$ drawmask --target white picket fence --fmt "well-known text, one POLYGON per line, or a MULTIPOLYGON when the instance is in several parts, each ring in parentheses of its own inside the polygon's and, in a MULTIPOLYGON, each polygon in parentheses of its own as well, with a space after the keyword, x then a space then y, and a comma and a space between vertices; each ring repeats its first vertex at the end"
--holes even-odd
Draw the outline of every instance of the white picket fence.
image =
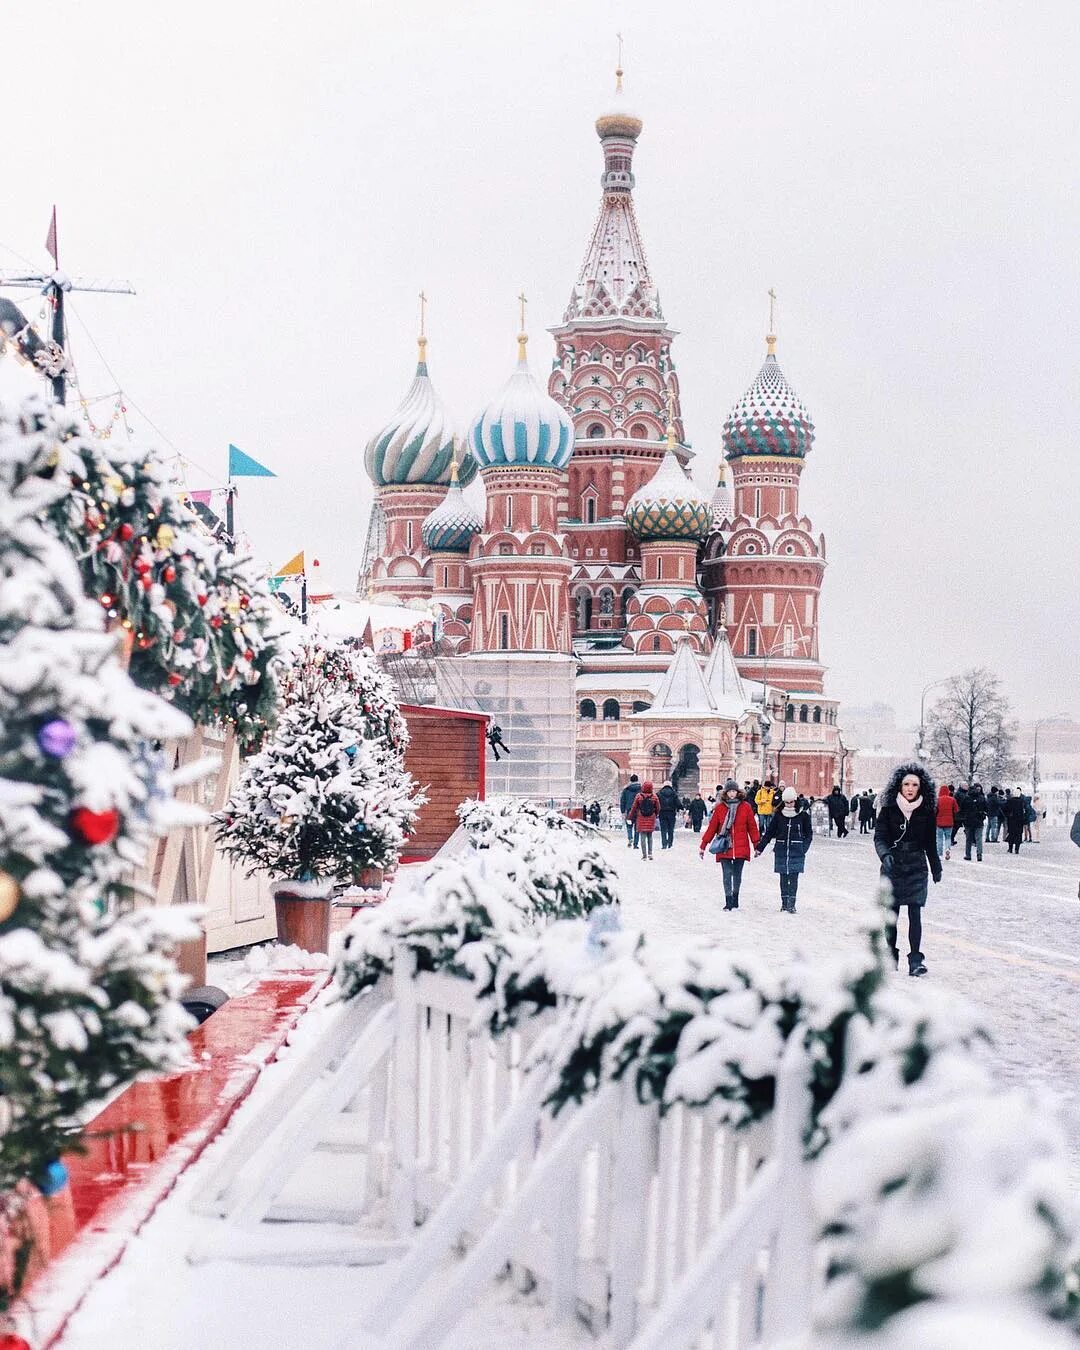
MULTIPOLYGON (((477 1003, 471 983, 446 975, 416 974, 411 953, 400 950, 392 979, 344 1007, 275 1094, 241 1131, 194 1198, 194 1208, 223 1220, 190 1255, 191 1260, 232 1259, 316 1264, 392 1262, 363 1324, 371 1344, 409 1350, 439 1346, 493 1279, 506 1271, 520 1288, 535 1287, 556 1316, 586 1320, 606 1345, 644 1350, 737 1350, 807 1335, 814 1258, 802 1140, 809 1107, 806 1054, 793 1037, 782 1063, 776 1110, 768 1121, 734 1132, 711 1109, 638 1103, 632 1083, 609 1084, 554 1118, 544 1106, 568 1046, 567 1014, 547 1013, 498 1038, 476 1025, 477 1003), (353 1198, 356 1217, 342 1225, 339 1209, 281 1207, 280 1194, 313 1145, 363 1154, 363 1194, 353 1198), (447 1254, 459 1256, 447 1275, 447 1254)), ((341 1346, 363 1345, 351 1327, 341 1346)))

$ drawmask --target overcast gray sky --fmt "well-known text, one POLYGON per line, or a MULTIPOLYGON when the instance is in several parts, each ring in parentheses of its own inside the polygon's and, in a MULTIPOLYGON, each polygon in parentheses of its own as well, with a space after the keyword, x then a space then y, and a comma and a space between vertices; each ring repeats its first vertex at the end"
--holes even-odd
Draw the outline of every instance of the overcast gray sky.
MULTIPOLYGON (((429 293, 430 366, 441 395, 463 425, 513 367, 517 291, 527 289, 534 370, 546 374, 552 348, 543 328, 559 321, 599 204, 600 151, 591 122, 611 91, 616 29, 626 38, 627 91, 645 123, 636 160, 637 206, 650 262, 676 342, 686 424, 703 484, 714 483, 722 421, 763 358, 769 285, 779 290, 779 359, 818 425, 802 503, 829 543, 821 641, 832 691, 851 703, 885 699, 912 720, 925 682, 977 663, 995 668, 1019 714, 1080 713, 1080 475, 1077 462, 1080 197, 1080 4, 1017 0, 730 0, 726 3, 361 1, 194 0, 167 10, 138 0, 54 0, 32 8, 5 3, 0 267, 46 261, 43 243, 51 203, 59 204, 61 263, 70 272, 131 278, 138 297, 75 297, 75 307, 131 399, 192 462, 191 488, 223 481, 229 440, 277 470, 278 479, 244 483, 240 519, 269 563, 306 548, 341 586, 353 584, 371 495, 362 470, 363 441, 393 409, 412 376, 418 290, 429 293)), ((88 394, 116 387, 73 318, 74 351, 88 394)))

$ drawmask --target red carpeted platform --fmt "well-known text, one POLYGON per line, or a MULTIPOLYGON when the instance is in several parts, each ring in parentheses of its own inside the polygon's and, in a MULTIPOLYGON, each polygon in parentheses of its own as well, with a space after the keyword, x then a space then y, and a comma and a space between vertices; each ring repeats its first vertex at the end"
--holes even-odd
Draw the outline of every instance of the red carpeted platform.
POLYGON ((70 1174, 72 1219, 52 1223, 54 1249, 48 1266, 37 1275, 26 1292, 19 1328, 42 1350, 53 1344, 93 1283, 119 1260, 131 1236, 139 1231, 182 1174, 217 1135, 252 1088, 263 1066, 273 1059, 308 1006, 329 978, 326 970, 290 972, 263 979, 255 990, 232 998, 191 1035, 192 1063, 188 1069, 156 1080, 132 1084, 86 1126, 86 1152, 64 1158, 70 1174))

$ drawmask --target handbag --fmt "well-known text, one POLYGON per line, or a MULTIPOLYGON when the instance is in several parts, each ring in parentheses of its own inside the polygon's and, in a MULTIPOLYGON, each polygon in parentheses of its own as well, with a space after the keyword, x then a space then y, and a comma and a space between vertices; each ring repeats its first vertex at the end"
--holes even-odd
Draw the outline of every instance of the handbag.
POLYGON ((709 853, 716 855, 722 854, 730 851, 732 847, 732 834, 733 814, 730 807, 726 806, 725 826, 709 843, 709 853))

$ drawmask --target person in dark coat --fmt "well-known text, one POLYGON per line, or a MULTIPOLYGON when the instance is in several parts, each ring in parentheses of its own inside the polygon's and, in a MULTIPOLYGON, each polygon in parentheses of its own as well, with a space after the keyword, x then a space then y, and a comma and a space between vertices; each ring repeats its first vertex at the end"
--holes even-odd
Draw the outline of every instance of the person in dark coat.
POLYGON ((987 814, 986 843, 998 842, 1002 819, 1002 800, 1000 787, 993 784, 987 798, 987 814))
POLYGON ((725 910, 738 910, 742 871, 760 837, 756 814, 750 802, 745 799, 735 780, 730 779, 724 784, 723 795, 714 808, 699 847, 699 856, 704 858, 705 849, 716 836, 726 834, 730 835, 730 844, 727 849, 715 855, 722 867, 725 896, 725 910))
POLYGON ((588 822, 594 826, 599 826, 601 818, 601 807, 598 800, 594 800, 588 808, 588 822))
POLYGON ((638 845, 638 833, 629 814, 640 789, 639 776, 632 773, 627 784, 622 790, 620 797, 620 810, 626 826, 628 846, 635 849, 638 845))
POLYGON ((704 818, 707 813, 707 805, 699 790, 690 802, 689 813, 692 827, 695 833, 700 833, 704 818))
POLYGON ((865 790, 859 797, 858 816, 861 835, 871 832, 874 814, 873 797, 869 790, 865 790))
POLYGON ((641 790, 635 798, 630 810, 630 819, 636 829, 640 844, 642 860, 653 860, 652 836, 657 823, 660 805, 657 795, 653 791, 653 783, 647 780, 641 784, 641 790))
POLYGON ((838 786, 834 786, 833 790, 825 799, 831 822, 836 828, 838 838, 845 837, 848 833, 846 821, 849 809, 849 801, 838 786))
POLYGON ((875 848, 881 863, 881 873, 890 883, 893 895, 892 908, 893 916, 887 927, 887 941, 895 963, 899 963, 897 924, 901 907, 907 908, 909 945, 909 975, 918 976, 928 973, 922 951, 922 910, 928 897, 928 875, 937 884, 941 881, 942 867, 936 844, 936 801, 934 785, 921 765, 903 764, 895 769, 883 794, 875 832, 875 848))
POLYGON ((965 833, 965 860, 971 860, 973 846, 975 847, 978 861, 983 861, 983 836, 984 826, 987 816, 987 801, 981 785, 977 782, 971 785, 963 804, 962 821, 965 833))
POLYGON ((774 813, 764 834, 755 849, 758 857, 771 842, 774 850, 774 870, 779 879, 782 912, 795 913, 799 876, 804 872, 806 855, 812 842, 813 833, 809 812, 797 809, 797 794, 792 787, 784 789, 781 811, 774 813))
POLYGON ((670 781, 665 781, 657 794, 659 802, 659 821, 662 850, 672 848, 677 813, 679 808, 679 798, 670 781))
POLYGON ((968 791, 967 787, 961 786, 954 789, 953 785, 949 785, 950 791, 954 796, 957 804, 957 811, 952 830, 950 844, 955 845, 962 822, 964 801, 968 791))
POLYGON ((1015 794, 1007 792, 1002 807, 1008 853, 1019 854, 1026 821, 1026 807, 1019 788, 1015 794))
MULTIPOLYGON (((1078 811, 1073 820, 1070 832, 1070 838, 1074 844, 1080 847, 1080 811, 1078 811)), ((1080 886, 1078 886, 1078 898, 1080 898, 1080 886)))

